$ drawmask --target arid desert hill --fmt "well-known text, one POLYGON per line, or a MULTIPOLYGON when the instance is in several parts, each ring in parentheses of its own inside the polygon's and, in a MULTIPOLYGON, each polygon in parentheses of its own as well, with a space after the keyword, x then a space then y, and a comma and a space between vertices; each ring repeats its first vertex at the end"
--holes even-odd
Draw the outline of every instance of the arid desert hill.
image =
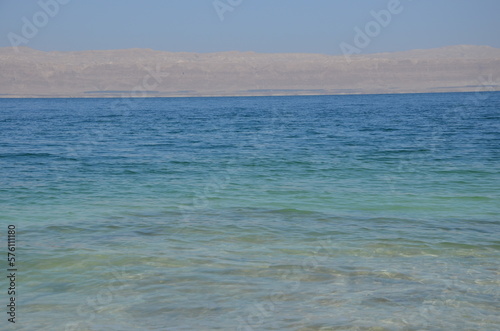
POLYGON ((351 56, 349 62, 345 57, 317 54, 268 54, 249 52, 192 53, 158 51, 146 49, 64 52, 44 52, 25 47, 13 48, 0 48, 0 97, 101 97, 134 96, 212 96, 245 95, 289 95, 444 92, 500 90, 500 49, 484 46, 461 45, 436 49, 351 56))

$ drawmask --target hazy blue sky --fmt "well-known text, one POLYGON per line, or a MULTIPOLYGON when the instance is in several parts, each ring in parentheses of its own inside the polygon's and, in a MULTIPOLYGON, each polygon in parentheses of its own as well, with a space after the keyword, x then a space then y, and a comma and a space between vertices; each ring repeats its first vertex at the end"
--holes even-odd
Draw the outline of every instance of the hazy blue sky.
MULTIPOLYGON (((222 22, 211 0, 42 0, 38 1, 20 0, 0 0, 0 46, 10 46, 9 35, 23 38, 20 45, 42 50, 72 50, 146 48, 171 51, 210 52, 231 50, 265 52, 299 52, 341 54, 340 44, 344 42, 354 46, 355 26, 364 30, 367 23, 374 20, 370 12, 386 9, 391 0, 217 0, 221 3, 233 3, 232 11, 225 11, 222 22), (61 6, 53 17, 44 13, 39 4, 52 2, 69 2, 61 6), (36 19, 39 27, 35 33, 25 27, 27 21, 32 25, 36 19)), ((500 0, 401 0, 400 13, 391 15, 391 22, 385 27, 379 25, 380 31, 374 26, 370 43, 358 49, 363 53, 404 50, 462 44, 488 45, 500 48, 500 0)))

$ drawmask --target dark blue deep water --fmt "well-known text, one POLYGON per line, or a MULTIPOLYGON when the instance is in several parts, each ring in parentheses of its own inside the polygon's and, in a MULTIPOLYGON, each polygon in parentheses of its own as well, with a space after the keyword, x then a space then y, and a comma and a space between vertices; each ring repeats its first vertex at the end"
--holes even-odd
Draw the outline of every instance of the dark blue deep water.
MULTIPOLYGON (((0 213, 3 243, 9 223, 17 228, 17 330, 487 330, 500 329, 500 92, 485 93, 341 96, 202 98, 95 99, 0 99, 0 213)), ((2 277, 3 305, 8 302, 6 277, 2 277)))

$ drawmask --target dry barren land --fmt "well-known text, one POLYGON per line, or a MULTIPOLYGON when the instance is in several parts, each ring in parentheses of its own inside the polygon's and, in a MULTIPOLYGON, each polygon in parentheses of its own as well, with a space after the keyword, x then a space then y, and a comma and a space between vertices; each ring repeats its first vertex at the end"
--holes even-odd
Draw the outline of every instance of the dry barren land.
POLYGON ((0 97, 126 97, 201 96, 358 94, 481 91, 500 90, 500 49, 484 46, 469 46, 463 45, 436 49, 352 56, 349 62, 345 57, 317 54, 266 54, 250 52, 190 53, 158 51, 142 49, 66 52, 44 52, 25 47, 13 48, 0 48, 0 97))

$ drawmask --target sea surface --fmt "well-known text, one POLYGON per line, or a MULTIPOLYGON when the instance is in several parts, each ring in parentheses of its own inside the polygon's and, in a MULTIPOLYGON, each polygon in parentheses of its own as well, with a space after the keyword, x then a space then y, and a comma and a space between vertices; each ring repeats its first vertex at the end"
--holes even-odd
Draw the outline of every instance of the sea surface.
POLYGON ((500 330, 500 92, 470 93, 334 96, 188 98, 46 99, 0 99, 0 214, 3 249, 1 286, 2 330, 246 330, 500 330), (7 322, 6 234, 8 225, 16 226, 16 325, 7 322))

